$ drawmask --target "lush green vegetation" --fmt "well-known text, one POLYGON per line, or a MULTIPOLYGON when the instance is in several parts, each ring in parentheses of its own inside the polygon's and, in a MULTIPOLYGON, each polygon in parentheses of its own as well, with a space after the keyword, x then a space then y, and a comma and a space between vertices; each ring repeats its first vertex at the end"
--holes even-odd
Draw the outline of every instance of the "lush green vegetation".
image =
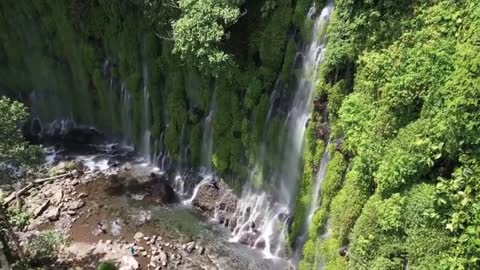
POLYGON ((337 148, 342 152, 349 164, 345 174, 339 173, 347 167, 329 172, 327 178, 336 178, 333 194, 321 194, 331 198, 316 214, 320 222, 316 223, 304 250, 303 270, 322 263, 329 269, 403 269, 407 264, 410 269, 475 269, 479 267, 478 244, 477 192, 478 184, 476 177, 479 127, 478 100, 480 95, 479 80, 479 45, 480 5, 475 1, 377 2, 351 1, 336 1, 336 8, 329 29, 329 43, 318 86, 319 95, 327 95, 334 138, 340 139, 337 148), (322 239, 328 217, 331 234, 327 239, 322 239), (342 248, 349 248, 346 256, 339 255, 342 248))
POLYGON ((25 106, 19 102, 13 101, 5 97, 1 97, 0 100, 0 175, 3 179, 15 177, 15 172, 22 169, 24 170, 29 166, 37 164, 40 160, 42 153, 40 146, 33 146, 28 144, 24 139, 21 133, 20 127, 26 119, 28 115, 25 106))
MULTIPOLYGON (((331 153, 320 204, 309 230, 300 268, 312 269, 323 263, 327 269, 417 269, 475 269, 480 267, 479 167, 480 99, 480 4, 473 0, 382 1, 338 0, 328 31, 328 49, 318 75, 316 103, 328 104, 328 118, 317 105, 307 130, 303 163, 304 167, 290 238, 291 245, 303 230, 318 165, 325 150, 331 153), (331 149, 325 149, 326 136, 331 136, 331 149), (327 122, 332 127, 331 134, 322 132, 327 122)), ((270 187, 263 180, 280 165, 286 131, 283 124, 296 82, 295 54, 304 41, 309 41, 313 22, 306 14, 313 1, 306 0, 244 1, 223 0, 39 1, 32 2, 5 0, 0 2, 0 88, 10 96, 25 98, 32 90, 49 104, 59 104, 56 109, 38 105, 35 109, 45 122, 69 114, 78 122, 92 123, 115 134, 125 132, 120 91, 122 85, 130 93, 133 105, 131 110, 133 141, 139 143, 144 119, 151 119, 152 139, 163 137, 166 149, 175 160, 181 159, 181 147, 188 143, 187 164, 199 166, 202 159, 202 136, 205 117, 214 109, 212 163, 221 175, 244 179, 255 166, 255 186, 270 187), (151 104, 145 104, 143 89, 147 85, 151 104), (272 93, 280 99, 270 109, 272 93), (152 115, 143 115, 145 106, 150 106, 152 115)), ((36 156, 38 149, 30 147, 21 140, 17 124, 26 118, 25 108, 4 98, 0 103, 0 146, 0 162, 19 166, 36 156)), ((321 7, 323 1, 314 1, 321 7)))
MULTIPOLYGON (((0 88, 9 95, 26 98, 35 89, 36 101, 34 110, 44 123, 68 115, 78 122, 93 124, 120 137, 129 137, 139 146, 144 134, 145 119, 150 119, 152 152, 159 148, 158 138, 163 137, 166 149, 174 160, 180 160, 180 149, 188 143, 187 164, 195 166, 200 165, 201 159, 203 124, 212 107, 212 100, 217 99, 213 130, 214 144, 212 161, 218 171, 226 176, 246 176, 248 167, 254 164, 260 144, 267 134, 273 138, 267 150, 269 155, 278 152, 281 147, 280 133, 281 123, 286 115, 286 105, 294 83, 290 75, 294 53, 301 41, 293 35, 304 23, 291 19, 301 20, 311 3, 306 0, 295 3, 286 0, 266 1, 189 1, 153 0, 107 1, 37 1, 33 4, 7 0, 0 3, 0 67, 1 73, 0 88), (286 97, 266 130, 265 124, 271 91, 280 71, 283 71, 281 96, 286 97), (130 111, 125 112, 121 88, 127 89, 132 103, 130 111), (145 104, 143 90, 147 84, 151 104, 145 104), (150 115, 144 115, 144 106, 151 106, 150 115), (58 104, 55 109, 47 104, 58 104), (133 119, 131 124, 125 118, 133 119)), ((278 160, 273 160, 264 170, 272 170, 278 160)))

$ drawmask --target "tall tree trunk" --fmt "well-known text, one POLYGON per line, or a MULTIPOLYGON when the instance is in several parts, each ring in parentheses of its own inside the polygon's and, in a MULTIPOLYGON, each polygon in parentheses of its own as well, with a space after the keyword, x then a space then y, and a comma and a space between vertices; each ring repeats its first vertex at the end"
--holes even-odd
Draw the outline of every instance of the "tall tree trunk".
POLYGON ((14 244, 16 248, 18 255, 23 262, 26 258, 17 236, 16 235, 7 217, 7 213, 2 203, 0 203, 0 218, 2 218, 4 223, 7 230, 8 236, 10 237, 14 244))

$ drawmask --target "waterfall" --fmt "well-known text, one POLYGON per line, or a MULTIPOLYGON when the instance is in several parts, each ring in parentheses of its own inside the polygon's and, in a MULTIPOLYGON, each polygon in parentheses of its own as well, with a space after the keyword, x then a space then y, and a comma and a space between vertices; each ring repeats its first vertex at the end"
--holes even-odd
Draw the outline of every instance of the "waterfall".
POLYGON ((144 104, 143 113, 143 130, 142 147, 141 151, 144 157, 147 162, 152 162, 151 153, 151 142, 150 137, 151 139, 151 134, 150 127, 151 129, 150 116, 150 102, 148 86, 148 70, 146 62, 144 62, 143 65, 143 106, 144 104))
MULTIPOLYGON (((250 246, 262 249, 266 257, 285 256, 285 241, 287 234, 287 225, 295 200, 296 192, 301 173, 301 164, 306 126, 311 113, 319 65, 323 59, 326 42, 324 32, 333 11, 333 4, 328 4, 315 19, 317 11, 315 5, 309 10, 308 20, 314 19, 314 26, 310 43, 305 44, 297 56, 301 60, 300 75, 293 100, 290 105, 284 125, 287 133, 282 152, 282 160, 277 171, 270 175, 268 183, 272 186, 271 196, 264 191, 255 189, 250 186, 245 187, 235 213, 236 225, 233 231, 232 241, 245 242, 246 239, 255 239, 253 243, 247 241, 250 246)), ((251 182, 256 182, 255 177, 265 161, 265 141, 261 148, 255 168, 251 174, 251 182)), ((275 99, 271 97, 271 104, 267 119, 267 123, 272 115, 272 109, 275 99)), ((325 168, 329 158, 327 154, 322 160, 325 168)))
MULTIPOLYGON (((309 230, 316 212, 320 206, 319 204, 322 197, 322 193, 321 190, 326 176, 328 164, 330 160, 330 154, 329 149, 330 142, 328 142, 326 146, 319 165, 317 173, 315 179, 314 188, 312 192, 309 206, 307 214, 305 220, 303 228, 303 232, 298 240, 298 243, 294 257, 294 261, 298 262, 301 260, 303 247, 305 243, 308 239, 309 230)), ((325 235, 325 239, 328 238, 329 228, 331 220, 329 218, 326 227, 325 234, 321 236, 322 240, 325 235)))
POLYGON ((306 217, 305 225, 305 229, 304 233, 307 234, 312 221, 316 211, 319 207, 319 202, 321 198, 321 189, 326 176, 328 162, 330 161, 330 153, 328 149, 329 144, 327 144, 320 163, 316 177, 314 189, 312 195, 310 202, 308 213, 306 217))
POLYGON ((130 94, 126 88, 125 82, 122 82, 120 89, 120 95, 121 126, 123 138, 123 144, 128 145, 133 145, 132 138, 133 133, 132 130, 133 123, 132 125, 132 99, 130 94))
MULTIPOLYGON (((213 177, 214 173, 212 167, 213 145, 213 122, 215 117, 216 109, 216 88, 211 98, 210 109, 209 113, 205 119, 203 123, 202 146, 201 166, 199 174, 201 181, 197 184, 196 184, 192 194, 189 198, 184 200, 183 203, 184 205, 191 206, 192 203, 197 194, 198 190, 203 186, 211 181, 213 177)), ((182 187, 190 183, 185 183, 186 179, 183 179, 182 187)), ((183 193, 186 193, 185 189, 183 193)), ((177 180, 178 174, 176 178, 177 180)))
POLYGON ((216 108, 216 90, 213 94, 212 100, 210 106, 210 110, 208 116, 205 118, 203 126, 202 145, 202 150, 201 165, 204 166, 207 172, 208 173, 212 171, 212 166, 213 144, 213 121, 215 116, 216 108))

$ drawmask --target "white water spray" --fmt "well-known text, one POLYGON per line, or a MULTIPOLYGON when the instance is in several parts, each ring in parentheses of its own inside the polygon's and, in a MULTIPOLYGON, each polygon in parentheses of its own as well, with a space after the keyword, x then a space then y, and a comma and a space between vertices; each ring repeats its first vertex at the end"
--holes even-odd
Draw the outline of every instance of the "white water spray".
MULTIPOLYGON (((270 176, 270 185, 276 188, 272 193, 274 199, 263 191, 253 190, 248 187, 243 194, 235 212, 236 222, 232 240, 242 242, 263 250, 266 257, 284 256, 288 219, 295 197, 301 172, 300 168, 306 127, 311 112, 319 65, 323 59, 324 52, 326 45, 325 30, 333 10, 332 4, 326 6, 315 20, 310 43, 306 44, 297 56, 302 62, 301 73, 293 101, 284 125, 287 132, 287 137, 282 151, 283 156, 280 168, 270 176), (249 240, 254 239, 253 243, 249 240)), ((260 156, 255 168, 262 168, 265 157, 260 156)), ((317 12, 315 6, 309 10, 309 21, 317 12)), ((258 173, 252 173, 251 182, 255 182, 258 173)), ((261 155, 264 155, 266 141, 261 148, 261 155)), ((327 156, 325 163, 329 162, 327 156)), ((271 109, 268 117, 271 117, 271 109)))

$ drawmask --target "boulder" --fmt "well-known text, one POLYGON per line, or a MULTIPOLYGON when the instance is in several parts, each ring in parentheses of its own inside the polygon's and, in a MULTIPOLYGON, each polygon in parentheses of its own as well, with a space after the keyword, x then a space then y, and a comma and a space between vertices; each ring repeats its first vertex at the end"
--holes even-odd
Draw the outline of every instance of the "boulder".
POLYGON ((258 232, 254 232, 249 231, 245 232, 242 232, 239 239, 239 243, 253 247, 255 243, 259 237, 260 236, 258 232))
POLYGON ((119 270, 136 270, 140 268, 140 266, 138 262, 131 256, 125 256, 121 258, 119 270))
POLYGON ((60 208, 58 207, 53 207, 47 211, 45 215, 49 221, 53 222, 58 220, 60 215, 60 208))
POLYGON ((57 205, 61 203, 63 199, 64 193, 63 195, 63 191, 60 187, 58 190, 54 191, 53 196, 52 194, 51 200, 52 204, 57 205))
POLYGON ((203 185, 199 188, 196 196, 193 200, 193 206, 208 216, 213 218, 217 213, 217 215, 223 223, 227 220, 231 219, 235 210, 237 206, 238 198, 234 193, 222 179, 217 178, 213 177, 208 184, 203 185))
POLYGON ((134 239, 137 241, 139 241, 145 237, 143 233, 142 232, 138 232, 134 235, 134 239))
POLYGON ((84 205, 85 207, 85 202, 83 200, 79 199, 70 203, 69 208, 71 210, 77 210, 83 207, 84 205))
POLYGON ((73 127, 68 129, 63 132, 61 141, 66 144, 100 144, 104 142, 105 138, 104 134, 92 127, 80 126, 78 127, 73 127))
POLYGON ((151 195, 155 201, 157 201, 161 203, 176 203, 178 200, 177 194, 166 178, 161 175, 159 175, 152 173, 150 177, 150 191, 151 195))

